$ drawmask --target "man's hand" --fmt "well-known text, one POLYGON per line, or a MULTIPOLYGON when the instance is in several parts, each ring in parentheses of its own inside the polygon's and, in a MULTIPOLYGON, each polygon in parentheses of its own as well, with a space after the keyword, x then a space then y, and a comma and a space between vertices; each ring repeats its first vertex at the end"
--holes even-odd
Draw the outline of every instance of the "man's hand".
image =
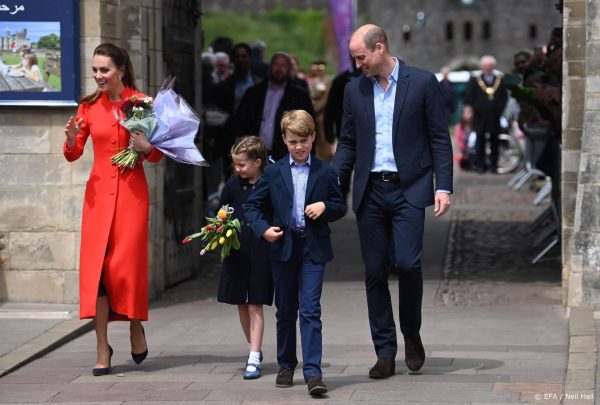
POLYGON ((263 238, 269 242, 273 242, 279 239, 283 236, 283 230, 280 229, 282 228, 276 227, 271 227, 267 229, 266 229, 262 236, 263 238))
POLYGON ((450 194, 443 192, 435 192, 435 203, 434 207, 435 217, 439 217, 445 214, 449 210, 451 203, 450 198, 450 194))
POLYGON ((322 202, 317 202, 306 206, 304 212, 307 217, 314 220, 318 219, 321 215, 325 212, 326 208, 325 204, 322 202))

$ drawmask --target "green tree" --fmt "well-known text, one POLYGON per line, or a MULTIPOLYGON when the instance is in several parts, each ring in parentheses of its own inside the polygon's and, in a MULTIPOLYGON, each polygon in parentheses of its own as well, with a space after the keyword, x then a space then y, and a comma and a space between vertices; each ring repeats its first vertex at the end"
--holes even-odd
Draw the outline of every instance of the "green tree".
POLYGON ((37 47, 43 49, 56 50, 60 50, 60 37, 53 33, 48 35, 40 37, 38 43, 37 42, 37 47))

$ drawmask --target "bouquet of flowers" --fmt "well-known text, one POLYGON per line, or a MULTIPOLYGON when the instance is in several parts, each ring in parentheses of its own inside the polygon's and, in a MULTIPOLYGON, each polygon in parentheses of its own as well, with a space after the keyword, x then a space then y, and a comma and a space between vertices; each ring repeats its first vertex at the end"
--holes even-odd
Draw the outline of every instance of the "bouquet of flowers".
MULTIPOLYGON (((195 112, 180 95, 176 94, 173 89, 175 78, 168 77, 163 83, 154 100, 150 97, 142 98, 134 96, 126 99, 121 106, 121 116, 117 111, 113 111, 118 121, 129 131, 139 130, 145 134, 150 144, 174 160, 182 163, 206 166, 207 162, 197 148, 194 141, 201 121, 195 112)), ((140 154, 131 148, 125 148, 110 159, 112 163, 124 169, 136 167, 140 154)))
POLYGON ((229 255, 232 248, 238 250, 240 247, 240 243, 236 233, 241 232, 241 224, 237 218, 232 219, 234 208, 224 204, 214 218, 206 217, 207 225, 202 228, 200 232, 189 235, 181 243, 189 243, 194 239, 199 237, 205 243, 204 248, 200 251, 200 255, 204 255, 208 251, 212 251, 220 247, 221 249, 220 256, 221 262, 229 255))
MULTIPOLYGON (((157 124, 157 120, 153 110, 153 101, 152 97, 140 98, 134 95, 126 99, 122 104, 120 109, 122 113, 126 118, 121 120, 117 112, 113 111, 116 117, 119 121, 129 132, 136 131, 141 131, 149 138, 157 124)), ((129 147, 123 149, 111 158, 111 163, 121 168, 122 173, 127 168, 134 168, 138 161, 140 153, 129 147)))

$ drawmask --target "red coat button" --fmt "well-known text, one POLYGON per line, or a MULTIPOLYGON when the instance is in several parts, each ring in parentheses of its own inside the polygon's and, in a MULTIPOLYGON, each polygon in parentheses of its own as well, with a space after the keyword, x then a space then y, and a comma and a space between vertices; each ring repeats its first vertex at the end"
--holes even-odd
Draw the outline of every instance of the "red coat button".
POLYGON ((115 126, 116 126, 116 122, 114 122, 110 125, 115 126))
POLYGON ((117 177, 116 176, 116 173, 114 173, 110 176, 113 178, 117 177))
POLYGON ((109 193, 111 194, 109 195, 113 195, 116 193, 113 191, 109 193))
POLYGON ((114 143, 112 144, 116 143, 116 139, 114 138, 112 138, 111 141, 111 143, 114 143))

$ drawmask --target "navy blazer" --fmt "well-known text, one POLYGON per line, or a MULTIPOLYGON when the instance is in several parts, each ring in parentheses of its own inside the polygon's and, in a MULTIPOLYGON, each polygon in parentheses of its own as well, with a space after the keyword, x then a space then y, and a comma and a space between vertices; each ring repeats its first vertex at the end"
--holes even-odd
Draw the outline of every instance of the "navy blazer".
MULTIPOLYGON (((244 205, 246 219, 255 234, 259 237, 271 226, 281 227, 284 231, 283 236, 271 244, 271 259, 284 262, 290 261, 292 253, 292 241, 291 218, 294 192, 289 154, 274 164, 267 166, 261 178, 254 191, 244 205), (269 216, 264 215, 263 212, 270 212, 269 216)), ((326 208, 324 213, 315 221, 305 216, 305 231, 306 239, 312 260, 318 263, 325 263, 333 259, 333 254, 328 223, 336 220, 344 216, 345 208, 336 173, 333 167, 312 156, 309 174, 307 182, 305 206, 320 201, 324 202, 326 208)))
MULTIPOLYGON (((452 150, 441 92, 437 79, 433 74, 419 69, 407 66, 400 62, 392 128, 394 156, 403 193, 408 202, 421 209, 434 203, 434 190, 433 179, 435 174, 436 189, 452 191, 453 163, 452 150)), ((363 76, 348 83, 344 95, 344 109, 341 127, 341 135, 334 159, 334 164, 343 185, 355 168, 353 186, 353 211, 357 211, 361 205, 368 182, 373 161, 375 145, 375 123, 373 81, 363 76)))

